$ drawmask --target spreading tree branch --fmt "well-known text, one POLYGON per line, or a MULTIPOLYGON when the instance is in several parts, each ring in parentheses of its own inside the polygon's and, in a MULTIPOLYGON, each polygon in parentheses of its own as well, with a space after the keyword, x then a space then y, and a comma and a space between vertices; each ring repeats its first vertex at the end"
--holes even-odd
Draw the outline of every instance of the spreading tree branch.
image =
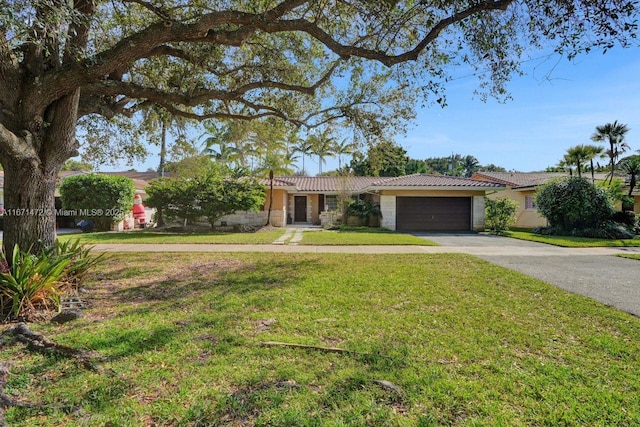
POLYGON ((380 50, 369 49, 352 45, 346 45, 339 42, 328 33, 317 25, 304 19, 267 21, 258 23, 259 28, 264 31, 270 33, 297 31, 302 31, 310 35, 320 42, 337 55, 344 59, 356 57, 378 61, 387 66, 395 65, 399 63, 416 60, 425 48, 437 38, 443 30, 458 22, 460 22, 473 15, 483 11, 506 10, 514 0, 487 0, 440 20, 413 49, 396 55, 392 55, 380 50))

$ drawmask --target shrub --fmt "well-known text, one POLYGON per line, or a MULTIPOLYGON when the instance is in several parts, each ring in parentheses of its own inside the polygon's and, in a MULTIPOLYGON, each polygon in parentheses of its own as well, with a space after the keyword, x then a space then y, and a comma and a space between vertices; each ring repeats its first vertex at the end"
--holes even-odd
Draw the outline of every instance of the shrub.
POLYGON ((485 205, 486 225, 491 231, 498 234, 502 233, 508 229, 508 227, 516 221, 516 214, 518 207, 518 203, 507 197, 503 197, 493 200, 485 197, 485 205))
POLYGON ((206 217, 212 228, 215 222, 225 215, 231 214, 237 211, 257 210, 264 202, 265 194, 264 187, 252 179, 246 177, 242 178, 235 178, 228 167, 213 163, 198 176, 183 176, 176 178, 164 178, 152 181, 147 189, 148 194, 147 205, 161 210, 166 218, 181 219, 191 224, 201 217, 206 217))
POLYGON ((603 221, 598 227, 581 229, 575 229, 572 231, 572 235, 578 237, 584 237, 604 239, 631 239, 635 236, 628 228, 621 224, 614 221, 603 221))
POLYGON ((612 215, 611 219, 616 222, 622 224, 631 228, 635 227, 637 222, 637 218, 635 213, 627 210, 628 211, 620 211, 616 212, 612 215))
POLYGON ((122 220, 132 207, 135 194, 135 187, 132 180, 126 177, 95 174, 73 175, 64 179, 60 187, 63 209, 75 211, 77 219, 83 219, 93 222, 97 231, 108 231, 112 223, 122 220))
POLYGON ((361 224, 365 225, 369 224, 370 219, 376 218, 382 218, 382 215, 379 204, 372 202, 368 200, 361 200, 357 199, 359 200, 355 200, 347 206, 346 211, 348 216, 353 216, 358 218, 361 224))
POLYGON ((606 191, 593 185, 589 180, 579 177, 570 177, 554 180, 542 186, 538 191, 536 199, 537 209, 549 222, 551 228, 558 231, 558 234, 570 234, 575 229, 581 230, 586 229, 597 229, 615 213, 612 202, 606 191))

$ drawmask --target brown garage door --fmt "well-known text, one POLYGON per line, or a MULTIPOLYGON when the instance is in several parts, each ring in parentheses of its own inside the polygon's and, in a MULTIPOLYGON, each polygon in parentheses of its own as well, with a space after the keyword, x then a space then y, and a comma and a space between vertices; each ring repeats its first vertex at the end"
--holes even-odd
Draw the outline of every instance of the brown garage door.
POLYGON ((396 227, 399 230, 446 231, 467 231, 471 230, 471 197, 396 197, 396 227))

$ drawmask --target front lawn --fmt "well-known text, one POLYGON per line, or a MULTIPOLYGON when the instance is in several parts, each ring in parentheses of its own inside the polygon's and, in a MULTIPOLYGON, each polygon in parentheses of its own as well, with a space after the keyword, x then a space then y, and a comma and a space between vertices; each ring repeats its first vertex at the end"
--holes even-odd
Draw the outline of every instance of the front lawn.
POLYGON ((113 243, 150 244, 270 244, 284 234, 284 229, 280 230, 248 233, 198 233, 194 234, 180 233, 159 232, 150 230, 145 230, 129 232, 101 232, 64 235, 59 235, 58 240, 63 241, 77 239, 82 243, 90 244, 113 243))
POLYGON ((640 260, 640 254, 618 254, 617 256, 624 258, 639 260, 640 260))
POLYGON ((344 226, 337 230, 308 231, 303 233, 303 238, 300 244, 307 245, 408 245, 435 246, 437 244, 428 240, 418 237, 393 231, 383 228, 355 227, 348 227, 344 226))
POLYGON ((96 271, 82 296, 90 307, 82 320, 60 326, 47 323, 31 324, 32 329, 59 343, 96 352, 96 371, 64 358, 35 355, 5 336, 0 352, 0 359, 10 363, 4 393, 20 401, 45 405, 45 409, 9 408, 6 415, 9 426, 125 425, 130 426, 173 425, 283 426, 296 425, 402 426, 431 425, 640 425, 640 319, 470 256, 449 254, 418 255, 218 254, 116 254, 96 271), (314 346, 302 349, 264 343, 271 342, 314 346))
POLYGON ((640 247, 640 236, 633 239, 599 239, 580 237, 542 235, 533 233, 529 231, 519 230, 506 231, 506 236, 518 239, 531 241, 549 244, 564 247, 573 247, 577 248, 582 247, 640 247))

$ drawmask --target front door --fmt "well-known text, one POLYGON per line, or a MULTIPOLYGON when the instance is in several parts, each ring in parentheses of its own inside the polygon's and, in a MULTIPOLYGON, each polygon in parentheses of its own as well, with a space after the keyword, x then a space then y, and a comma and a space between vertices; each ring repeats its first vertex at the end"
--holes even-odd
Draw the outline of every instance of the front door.
POLYGON ((294 222, 307 222, 307 196, 294 196, 294 222))

